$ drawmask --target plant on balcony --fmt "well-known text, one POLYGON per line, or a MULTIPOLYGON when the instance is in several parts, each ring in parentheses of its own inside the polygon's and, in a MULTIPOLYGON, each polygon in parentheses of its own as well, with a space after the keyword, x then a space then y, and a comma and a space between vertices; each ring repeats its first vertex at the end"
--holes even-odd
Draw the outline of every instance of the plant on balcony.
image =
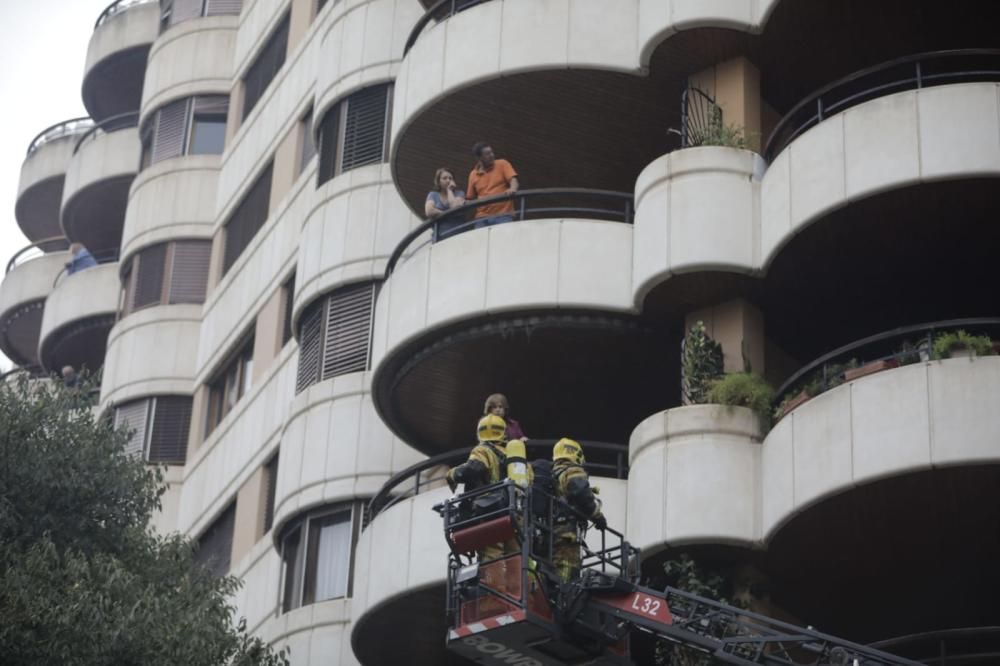
POLYGON ((746 150, 750 148, 751 137, 747 137, 744 127, 733 124, 726 125, 720 120, 709 123, 704 129, 697 132, 691 141, 694 146, 720 146, 746 150))
POLYGON ((858 367, 858 361, 853 358, 843 363, 826 364, 811 374, 800 384, 798 392, 789 391, 786 396, 774 411, 774 419, 779 420, 783 417, 808 400, 842 384, 846 381, 846 373, 858 367))
POLYGON ((774 399, 774 390, 763 377, 751 372, 727 374, 723 377, 712 382, 707 395, 708 403, 747 407, 753 410, 759 416, 763 430, 769 430, 771 419, 771 406, 774 399))
POLYGON ((723 375, 723 352, 720 344, 708 336, 703 321, 697 321, 690 329, 682 342, 681 379, 682 404, 687 405, 704 403, 712 381, 723 375))
POLYGON ((941 334, 935 337, 933 344, 933 358, 937 360, 955 357, 960 352, 967 352, 966 355, 979 356, 993 355, 993 344, 991 338, 987 336, 977 336, 969 334, 962 330, 958 330, 941 334))

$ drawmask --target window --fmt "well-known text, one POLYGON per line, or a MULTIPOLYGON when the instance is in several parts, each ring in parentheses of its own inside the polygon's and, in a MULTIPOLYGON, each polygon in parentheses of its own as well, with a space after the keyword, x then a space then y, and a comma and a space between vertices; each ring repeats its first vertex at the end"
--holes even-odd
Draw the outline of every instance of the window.
POLYGON ((359 283, 339 289, 313 303, 303 312, 299 326, 299 363, 297 371, 296 394, 313 384, 339 375, 367 370, 374 301, 378 283, 359 283))
POLYGON ((342 506, 314 511, 289 526, 281 541, 281 553, 283 570, 282 611, 286 612, 298 607, 326 600, 350 596, 353 565, 353 546, 360 523, 361 505, 357 503, 352 506, 342 506))
POLYGON ((279 459, 279 454, 276 453, 264 466, 265 505, 263 520, 263 532, 266 533, 273 527, 273 523, 276 493, 276 487, 279 459))
POLYGON ((164 160, 189 154, 220 154, 224 151, 228 95, 202 95, 173 101, 156 110, 145 122, 140 132, 142 146, 140 170, 164 160))
POLYGON ((115 408, 115 425, 126 427, 133 431, 126 446, 126 452, 132 455, 140 456, 149 463, 174 464, 183 465, 186 460, 187 443, 191 416, 192 399, 187 396, 158 396, 126 402, 115 408))
POLYGON ((239 15, 242 5, 242 0, 160 0, 161 11, 160 28, 161 33, 170 27, 184 21, 204 16, 221 15, 239 15))
POLYGON ((300 175, 307 167, 316 154, 316 148, 313 136, 313 111, 311 108, 299 121, 300 142, 299 149, 299 161, 296 176, 300 175))
POLYGON ((225 233, 223 267, 223 275, 229 270, 267 220, 269 213, 273 162, 268 164, 250 187, 224 224, 225 233))
POLYGON ((244 89, 244 96, 242 114, 242 120, 246 119, 284 63, 288 44, 290 13, 286 12, 284 16, 267 40, 243 77, 244 89))
POLYGON ((158 244, 140 250, 128 262, 122 277, 124 292, 122 316, 153 305, 186 303, 203 303, 205 299, 211 248, 211 242, 207 240, 185 240, 158 244))
POLYGON ((206 429, 206 436, 211 433, 242 397, 248 392, 252 385, 253 363, 253 348, 254 340, 251 336, 242 342, 222 368, 209 383, 209 404, 206 429))
POLYGON ((198 546, 193 558, 195 562, 206 567, 215 575, 221 577, 226 575, 230 568, 236 508, 236 504, 233 500, 220 515, 202 534, 198 539, 198 546))
POLYGON ((293 337, 292 322, 292 316, 294 301, 295 282, 296 274, 292 273, 291 277, 282 285, 282 291, 283 323, 281 343, 282 347, 293 337))
POLYGON ((320 184, 348 170, 371 164, 382 162, 388 159, 389 136, 391 109, 392 84, 383 84, 359 90, 333 106, 323 117, 320 127, 320 162, 318 180, 320 184))

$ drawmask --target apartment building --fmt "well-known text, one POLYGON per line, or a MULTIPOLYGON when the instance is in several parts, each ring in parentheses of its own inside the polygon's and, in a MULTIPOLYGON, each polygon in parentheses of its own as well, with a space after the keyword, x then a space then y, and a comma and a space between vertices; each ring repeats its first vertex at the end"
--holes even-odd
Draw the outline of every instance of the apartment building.
MULTIPOLYGON (((933 358, 919 342, 958 328, 1000 338, 994 275, 1000 240, 1000 50, 987 0, 297 0, 117 0, 97 18, 86 57, 82 97, 89 116, 48 128, 31 143, 22 169, 15 219, 32 244, 10 259, 0 291, 0 349, 26 371, 103 370, 98 410, 136 429, 130 448, 151 463, 168 465, 169 490, 155 527, 197 537, 203 561, 246 582, 236 601, 253 632, 290 649, 293 664, 464 664, 444 651, 445 546, 433 505, 446 496, 440 470, 463 458, 487 394, 505 391, 538 456, 560 435, 583 440, 610 521, 642 549, 650 577, 679 552, 752 573, 773 608, 808 625, 938 664, 990 663, 1000 651, 993 591, 1000 588, 1000 357, 933 358), (777 387, 783 414, 772 426, 743 406, 681 405, 680 342, 696 320, 722 345, 727 373, 751 368, 777 387), (424 202, 436 169, 447 165, 464 186, 478 140, 487 140, 520 174, 514 222, 475 229, 463 211, 425 223, 424 202), (86 245, 97 265, 67 272, 69 242, 86 245)), ((637 662, 648 663, 650 646, 636 641, 637 662)))

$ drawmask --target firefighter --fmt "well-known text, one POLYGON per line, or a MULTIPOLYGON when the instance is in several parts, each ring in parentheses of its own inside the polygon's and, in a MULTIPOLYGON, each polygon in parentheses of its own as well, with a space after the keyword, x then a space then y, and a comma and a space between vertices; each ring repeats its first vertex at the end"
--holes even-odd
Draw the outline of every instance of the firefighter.
MULTIPOLYGON (((601 511, 601 504, 589 483, 589 477, 583 466, 585 459, 581 445, 576 441, 563 437, 553 446, 553 461, 552 472, 556 496, 563 499, 574 509, 593 522, 595 526, 602 530, 607 528, 607 522, 601 511)), ((579 574, 581 566, 581 549, 580 522, 577 515, 567 515, 558 516, 553 532, 554 536, 553 559, 558 575, 563 582, 568 582, 579 574)))

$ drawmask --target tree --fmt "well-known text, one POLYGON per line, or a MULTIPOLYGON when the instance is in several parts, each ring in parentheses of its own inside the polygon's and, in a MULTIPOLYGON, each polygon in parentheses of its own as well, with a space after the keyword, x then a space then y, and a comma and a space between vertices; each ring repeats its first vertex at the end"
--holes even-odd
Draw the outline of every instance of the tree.
POLYGON ((235 609, 228 600, 241 584, 235 577, 216 577, 192 559, 194 544, 183 535, 157 536, 147 528, 152 513, 159 508, 163 489, 163 472, 123 453, 129 433, 113 427, 108 419, 95 419, 85 390, 68 390, 57 382, 22 379, 0 386, 0 649, 4 664, 98 664, 278 666, 289 661, 257 638, 247 634, 243 620, 234 626, 235 609))

